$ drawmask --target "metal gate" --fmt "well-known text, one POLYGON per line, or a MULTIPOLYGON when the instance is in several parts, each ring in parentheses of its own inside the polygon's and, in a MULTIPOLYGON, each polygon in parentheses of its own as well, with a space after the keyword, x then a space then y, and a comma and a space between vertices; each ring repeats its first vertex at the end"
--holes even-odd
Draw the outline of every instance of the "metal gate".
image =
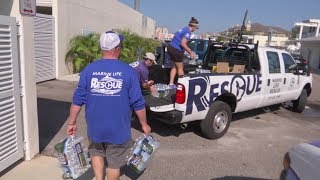
POLYGON ((24 143, 23 145, 22 124, 21 112, 22 110, 20 96, 20 78, 18 56, 17 33, 17 26, 15 18, 0 15, 0 172, 14 163, 23 157, 24 153, 23 154, 24 143))
POLYGON ((55 43, 54 34, 54 20, 52 16, 51 15, 37 14, 34 18, 34 32, 35 62, 36 78, 36 82, 40 82, 56 78, 55 58, 54 41, 55 43))

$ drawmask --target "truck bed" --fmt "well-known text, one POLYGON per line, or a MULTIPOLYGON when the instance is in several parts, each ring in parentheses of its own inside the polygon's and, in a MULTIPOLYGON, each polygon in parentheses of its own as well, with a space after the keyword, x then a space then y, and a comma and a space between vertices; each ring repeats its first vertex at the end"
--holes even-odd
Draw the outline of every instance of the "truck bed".
POLYGON ((153 95, 147 95, 145 97, 144 95, 148 121, 149 120, 157 120, 170 124, 178 124, 181 122, 182 118, 182 112, 174 109, 175 95, 175 90, 170 90, 170 91, 167 97, 162 98, 158 98, 151 96, 153 95), (167 113, 162 113, 162 111, 164 111, 167 113))
POLYGON ((168 96, 164 97, 165 98, 161 98, 153 97, 153 96, 149 94, 149 95, 144 96, 145 102, 147 108, 159 106, 161 106, 173 104, 173 103, 175 100, 175 90, 169 90, 169 92, 168 96))

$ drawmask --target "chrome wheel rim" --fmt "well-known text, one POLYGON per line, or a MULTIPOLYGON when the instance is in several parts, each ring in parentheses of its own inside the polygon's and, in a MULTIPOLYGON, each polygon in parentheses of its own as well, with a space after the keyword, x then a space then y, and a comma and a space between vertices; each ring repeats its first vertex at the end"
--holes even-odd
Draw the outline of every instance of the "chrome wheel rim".
POLYGON ((222 132, 225 128, 227 124, 228 119, 228 115, 227 115, 226 111, 220 111, 215 115, 213 123, 213 127, 214 131, 218 133, 222 132))

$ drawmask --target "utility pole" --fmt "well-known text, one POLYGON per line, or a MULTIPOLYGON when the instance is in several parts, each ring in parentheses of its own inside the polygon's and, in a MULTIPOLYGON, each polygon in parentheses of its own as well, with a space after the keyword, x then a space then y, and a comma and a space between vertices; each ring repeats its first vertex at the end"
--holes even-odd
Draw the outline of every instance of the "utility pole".
POLYGON ((140 12, 140 0, 134 0, 134 8, 135 10, 140 12))

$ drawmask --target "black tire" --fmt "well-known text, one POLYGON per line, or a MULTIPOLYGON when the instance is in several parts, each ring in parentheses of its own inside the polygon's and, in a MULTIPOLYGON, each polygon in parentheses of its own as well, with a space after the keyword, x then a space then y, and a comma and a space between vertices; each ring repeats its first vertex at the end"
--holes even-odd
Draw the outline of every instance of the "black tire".
POLYGON ((304 111, 307 101, 307 93, 306 89, 303 89, 298 99, 292 102, 293 104, 293 111, 300 113, 302 113, 304 111))
POLYGON ((232 113, 230 107, 227 103, 220 101, 217 101, 213 102, 207 114, 205 119, 200 123, 202 133, 206 138, 211 139, 217 139, 223 136, 227 131, 230 125, 230 124, 232 117, 232 113))

